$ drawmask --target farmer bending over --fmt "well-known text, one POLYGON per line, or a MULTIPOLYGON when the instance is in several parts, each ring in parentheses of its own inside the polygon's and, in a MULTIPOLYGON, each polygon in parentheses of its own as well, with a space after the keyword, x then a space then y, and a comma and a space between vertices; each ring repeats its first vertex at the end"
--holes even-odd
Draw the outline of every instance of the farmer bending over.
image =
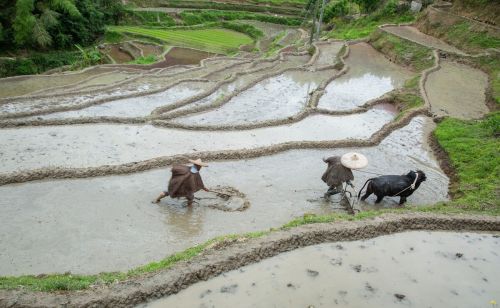
POLYGON ((359 169, 365 167, 368 163, 368 161, 364 155, 357 153, 345 153, 342 157, 334 156, 322 160, 329 165, 322 176, 322 180, 330 187, 323 197, 327 198, 342 191, 342 185, 344 182, 352 187, 354 187, 351 181, 354 179, 351 169, 359 169))
POLYGON ((171 170, 172 174, 168 186, 168 191, 163 191, 153 203, 159 203, 162 198, 169 196, 172 198, 186 197, 188 201, 188 206, 192 205, 194 197, 194 193, 202 189, 208 192, 209 191, 204 185, 199 172, 202 167, 207 167, 208 165, 199 159, 195 160, 189 160, 189 162, 193 164, 192 166, 178 165, 174 165, 171 170))

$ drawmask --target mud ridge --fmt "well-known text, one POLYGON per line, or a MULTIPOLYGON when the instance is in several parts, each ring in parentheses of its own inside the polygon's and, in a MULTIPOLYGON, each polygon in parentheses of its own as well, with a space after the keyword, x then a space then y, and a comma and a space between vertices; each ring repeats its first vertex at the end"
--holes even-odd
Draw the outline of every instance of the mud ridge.
MULTIPOLYGON (((194 81, 211 82, 207 79, 201 78, 202 79, 191 78, 178 80, 165 86, 157 89, 135 93, 122 95, 106 97, 101 99, 93 100, 77 106, 61 106, 43 110, 28 112, 22 112, 3 115, 0 115, 0 120, 5 119, 12 119, 53 113, 58 112, 84 109, 94 105, 96 105, 116 100, 149 95, 165 91, 181 83, 194 81)), ((284 52, 277 55, 276 59, 269 61, 273 62, 282 61, 286 55, 302 55, 307 53, 301 52, 302 53, 284 52)), ((208 73, 202 77, 223 71, 237 65, 242 65, 241 61, 236 63, 208 73)), ((29 98, 23 95, 22 97, 10 98, 5 99, 4 101, 0 100, 0 105, 14 102, 17 99, 25 100, 29 98)), ((141 75, 131 80, 127 80, 120 82, 121 85, 145 76, 141 75)), ((249 74, 261 70, 266 69, 264 68, 252 71, 241 72, 241 75, 249 74)), ((113 84, 105 88, 114 88, 118 84, 113 84)), ((222 58, 212 58, 210 59, 203 59, 206 60, 219 60, 222 58)), ((66 96, 71 93, 61 93, 61 96, 66 96)), ((267 62, 269 59, 264 59, 258 62, 267 62)), ((73 94, 82 94, 85 92, 74 92, 73 94)), ((202 60, 202 66, 206 62, 202 60)), ((208 93, 206 96, 210 95, 212 93, 208 93)), ((206 97, 200 95, 200 98, 206 97)), ((233 60, 236 58, 229 58, 233 60)), ((172 76, 176 75, 174 72, 172 76)), ((53 95, 48 97, 55 97, 53 95)), ((94 90, 90 92, 96 92, 94 90)), ((205 95, 208 92, 204 92, 205 95)), ((218 89, 217 87, 214 91, 218 89)))
MULTIPOLYGON (((14 102, 20 100, 33 99, 57 97, 66 96, 71 94, 74 95, 81 95, 95 92, 93 91, 78 91, 63 93, 36 95, 31 95, 31 93, 26 95, 10 97, 0 99, 0 105, 14 102)), ((117 86, 126 84, 146 76, 150 78, 156 78, 175 77, 180 73, 176 72, 162 75, 157 74, 160 72, 154 72, 153 74, 149 74, 143 70, 137 70, 138 76, 120 82, 112 83, 105 87, 99 90, 105 90, 112 89, 117 86)), ((226 58, 209 58, 201 61, 199 66, 179 65, 168 67, 171 70, 180 67, 184 67, 189 68, 181 73, 185 73, 203 69, 207 67, 205 63, 211 61, 219 61, 226 58)), ((242 62, 238 62, 217 70, 221 71, 242 63, 242 62)), ((245 63, 251 62, 247 59, 230 58, 228 59, 242 61, 245 63)), ((113 67, 107 66, 116 69, 124 69, 119 65, 114 65, 113 67)), ((84 80, 70 85, 72 86, 78 85, 88 80, 84 80)), ((158 92, 148 92, 146 91, 144 95, 153 94, 158 92)), ((79 73, 86 71, 86 69, 78 72, 79 73)), ((37 75, 25 75, 33 77, 37 75)), ((51 90, 49 89, 44 89, 43 91, 51 90)), ((98 67, 106 66, 104 64, 98 67)), ((25 77, 23 76, 14 76, 17 77, 25 77)), ((54 75, 46 75, 50 77, 54 75)), ((156 91, 160 92, 163 90, 158 90, 156 91)))
MULTIPOLYGON (((381 129, 366 140, 354 139, 327 141, 301 141, 287 142, 270 146, 251 149, 216 151, 212 152, 208 151, 197 153, 197 157, 207 161, 226 160, 239 160, 270 155, 285 151, 297 149, 326 148, 330 149, 337 148, 364 147, 374 146, 378 144, 393 131, 406 125, 410 122, 413 117, 423 114, 429 115, 427 108, 419 108, 410 111, 403 116, 396 122, 387 123, 381 129)), ((81 168, 63 168, 55 167, 43 168, 26 171, 0 174, 0 185, 12 184, 45 179, 82 178, 133 173, 168 166, 180 161, 186 161, 190 158, 183 154, 168 156, 153 158, 148 160, 117 165, 106 165, 97 167, 81 168)))
POLYGON ((281 253, 303 247, 329 242, 362 240, 405 231, 421 230, 436 231, 500 231, 500 218, 475 215, 447 215, 424 213, 409 213, 407 214, 386 214, 370 220, 337 222, 305 225, 288 230, 279 230, 261 238, 249 239, 244 237, 207 248, 203 253, 187 261, 182 261, 165 270, 133 278, 107 286, 95 287, 89 290, 68 292, 48 293, 17 290, 0 290, 0 307, 51 307, 55 306, 78 307, 131 307, 155 298, 175 294, 197 282, 215 277, 221 274, 277 255, 281 253))
POLYGON ((0 115, 0 120, 7 119, 13 119, 32 116, 42 115, 54 113, 58 112, 78 110, 84 109, 92 106, 102 104, 106 102, 113 101, 121 99, 137 97, 153 94, 165 91, 178 85, 182 83, 191 82, 211 82, 210 80, 204 79, 191 78, 187 79, 179 80, 159 89, 152 90, 148 91, 129 94, 124 95, 107 97, 100 99, 91 101, 77 105, 60 106, 47 109, 28 112, 22 112, 7 114, 0 115))
MULTIPOLYGON (((255 80, 247 84, 242 88, 219 100, 207 105, 179 111, 176 112, 175 110, 167 115, 161 115, 154 118, 158 120, 166 120, 190 114, 198 113, 218 108, 229 102, 230 100, 264 80, 270 78, 277 76, 290 71, 319 71, 324 70, 333 69, 338 65, 329 65, 310 70, 308 68, 312 66, 319 57, 320 49, 316 47, 315 57, 313 56, 308 63, 300 67, 283 69, 270 73, 266 74, 255 80)), ((215 129, 211 129, 215 126, 202 126, 206 129, 216 130, 216 129, 246 129, 278 125, 295 122, 304 118, 307 114, 306 110, 304 110, 296 115, 286 119, 272 120, 260 123, 244 125, 219 126, 215 129)), ((225 84, 235 81, 237 77, 244 75, 240 73, 236 73, 229 79, 218 84, 208 91, 199 95, 196 99, 190 98, 185 101, 181 101, 170 106, 157 108, 152 114, 157 114, 164 113, 188 104, 212 94, 225 84)), ((349 70, 344 61, 349 53, 349 49, 347 45, 345 53, 339 59, 343 66, 342 70, 320 84, 311 97, 307 105, 312 107, 316 106, 327 85, 333 80, 346 73, 349 70)), ((162 123, 163 126, 191 129, 195 129, 196 126, 192 126, 172 123, 162 123)))

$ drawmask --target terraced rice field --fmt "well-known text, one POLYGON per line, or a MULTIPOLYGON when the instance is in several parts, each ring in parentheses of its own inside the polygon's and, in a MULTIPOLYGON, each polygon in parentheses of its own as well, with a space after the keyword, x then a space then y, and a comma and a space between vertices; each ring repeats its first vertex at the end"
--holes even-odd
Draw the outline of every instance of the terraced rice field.
POLYGON ((253 40, 247 35, 237 32, 229 30, 216 28, 212 29, 188 30, 175 30, 155 29, 133 26, 110 26, 108 30, 124 33, 155 38, 172 45, 190 47, 212 52, 225 54, 236 51, 240 46, 253 43, 253 40))
MULTIPOLYGON (((327 187, 320 179, 326 167, 321 158, 356 151, 365 154, 370 161, 365 173, 355 171, 353 194, 374 174, 401 174, 418 169, 426 172, 427 180, 408 200, 411 205, 420 206, 448 200, 448 178, 430 149, 428 138, 435 126, 431 118, 423 115, 432 110, 432 102, 403 114, 397 102, 381 96, 393 90, 404 90, 405 81, 415 76, 415 72, 391 62, 367 43, 324 42, 318 43, 312 56, 307 50, 279 53, 269 58, 217 57, 202 60, 199 65, 179 65, 163 68, 117 70, 118 65, 108 65, 103 72, 93 69, 86 74, 76 73, 69 82, 64 75, 7 79, 8 86, 19 90, 0 94, 0 256, 0 279, 6 276, 69 272, 82 275, 116 271, 126 272, 215 237, 235 233, 259 231, 277 227, 306 214, 331 214, 345 211, 338 200, 323 197, 327 187), (163 199, 159 205, 150 203, 167 186, 171 165, 187 163, 187 158, 201 158, 211 165, 200 172, 208 188, 229 187, 239 192, 249 205, 238 212, 206 205, 220 202, 211 192, 197 193, 194 207, 187 207, 183 199, 163 199), (337 53, 345 49, 345 57, 337 53)), ((254 41, 241 33, 223 29, 167 30, 122 26, 110 30, 159 39, 169 44, 195 48, 220 54, 226 54, 254 41)), ((387 197, 378 205, 372 196, 365 201, 356 203, 357 210, 392 208, 397 207, 398 197, 387 197)), ((443 79, 442 74, 434 73, 430 78, 443 79)), ((143 292, 142 301, 153 296, 143 292)), ((442 72, 453 71, 444 64, 442 72)))

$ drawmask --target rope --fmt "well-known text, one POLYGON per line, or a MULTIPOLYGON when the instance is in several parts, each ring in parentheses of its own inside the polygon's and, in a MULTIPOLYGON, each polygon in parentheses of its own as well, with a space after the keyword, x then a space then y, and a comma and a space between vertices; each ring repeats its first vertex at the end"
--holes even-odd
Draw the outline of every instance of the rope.
POLYGON ((362 171, 358 169, 354 169, 355 171, 363 173, 371 174, 381 176, 385 175, 383 174, 381 174, 373 172, 366 171, 362 171))

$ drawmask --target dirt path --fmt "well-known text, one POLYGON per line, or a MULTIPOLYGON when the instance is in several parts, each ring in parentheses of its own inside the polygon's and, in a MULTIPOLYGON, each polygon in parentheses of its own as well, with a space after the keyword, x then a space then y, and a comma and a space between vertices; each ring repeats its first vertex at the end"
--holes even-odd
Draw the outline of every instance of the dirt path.
POLYGON ((382 31, 383 30, 395 35, 414 42, 421 45, 426 46, 430 48, 437 49, 461 55, 465 55, 467 54, 458 49, 446 43, 441 40, 431 36, 425 34, 421 32, 416 28, 411 26, 388 26, 386 27, 382 27, 382 31))

